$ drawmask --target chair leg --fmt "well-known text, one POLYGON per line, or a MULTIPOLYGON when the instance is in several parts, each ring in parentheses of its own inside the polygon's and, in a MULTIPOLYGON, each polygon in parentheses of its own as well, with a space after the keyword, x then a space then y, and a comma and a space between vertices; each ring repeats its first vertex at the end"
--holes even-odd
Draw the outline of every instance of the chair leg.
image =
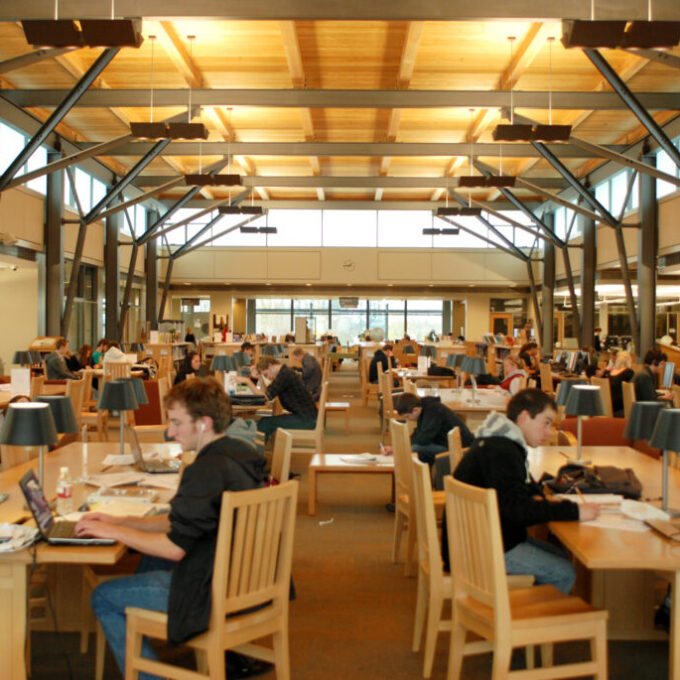
POLYGON ((420 648, 424 626, 427 603, 428 589, 425 583, 425 577, 420 570, 418 577, 417 597, 415 615, 414 633, 412 647, 412 652, 418 652, 420 648))
POLYGON ((596 632, 595 636, 591 641, 591 652, 592 658, 596 663, 595 680, 606 680, 608 673, 607 669, 608 665, 607 660, 607 633, 606 620, 601 620, 596 625, 596 632))
POLYGON ((527 669, 535 669, 535 645, 527 645, 525 648, 525 665, 527 669))
POLYGON ((288 631, 286 627, 272 635, 274 656, 274 661, 276 672, 276 680, 290 680, 290 669, 289 648, 288 631))
POLYGON ((428 607, 425 637, 425 644, 423 670, 423 677, 428 678, 431 676, 439 624, 441 617, 443 602, 441 597, 434 593, 430 592, 428 607))
POLYGON ((212 644, 206 651, 209 672, 208 677, 212 680, 224 680, 226 677, 225 654, 223 649, 216 644, 212 644))
POLYGON ((134 680, 139 677, 139 671, 133 667, 134 660, 141 656, 143 638, 142 634, 137 631, 137 624, 134 617, 127 616, 126 640, 126 655, 125 680, 134 680))
POLYGON ((464 627, 458 624, 454 620, 452 623, 452 629, 449 648, 449 656, 447 680, 458 680, 461 676, 462 666, 465 648, 466 636, 466 631, 464 627))
POLYGON ((395 517, 394 532, 393 545, 392 562, 397 563, 399 559, 399 555, 401 542, 401 539, 405 524, 405 519, 403 514, 397 509, 395 511, 395 517))
POLYGON ((208 659, 205 650, 201 649, 195 649, 195 654, 197 671, 202 674, 207 676, 209 672, 208 665, 208 659))
POLYGON ((541 645, 541 663, 542 667, 549 667, 553 666, 553 654, 554 648, 552 643, 545 643, 541 645))
POLYGON ((106 650, 106 637, 100 624, 97 620, 96 627, 95 675, 95 680, 103 680, 104 674, 104 666, 106 650))
POLYGON ((492 680, 506 680, 508 677, 510 666, 512 653, 512 649, 506 641, 495 640, 493 652, 492 680))
POLYGON ((416 547, 416 541, 417 537, 416 533, 415 520, 410 517, 406 529, 407 533, 406 540, 407 545, 406 552, 406 559, 404 572, 405 576, 412 576, 414 571, 414 566, 416 547))
MULTIPOLYGON (((83 654, 87 653, 89 645, 89 635, 92 629, 91 625, 93 616, 93 612, 90 606, 90 600, 91 590, 87 580, 83 573, 82 580, 81 594, 80 637, 80 653, 83 654)), ((84 567, 83 571, 88 568, 84 567)))

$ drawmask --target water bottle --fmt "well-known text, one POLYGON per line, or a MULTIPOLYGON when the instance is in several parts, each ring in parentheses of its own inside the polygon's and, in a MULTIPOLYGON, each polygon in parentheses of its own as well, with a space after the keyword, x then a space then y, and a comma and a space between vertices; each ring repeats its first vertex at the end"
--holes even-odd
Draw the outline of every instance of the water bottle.
POLYGON ((73 512, 73 486, 68 467, 61 467, 59 478, 57 484, 57 501, 56 510, 58 515, 64 515, 73 512))

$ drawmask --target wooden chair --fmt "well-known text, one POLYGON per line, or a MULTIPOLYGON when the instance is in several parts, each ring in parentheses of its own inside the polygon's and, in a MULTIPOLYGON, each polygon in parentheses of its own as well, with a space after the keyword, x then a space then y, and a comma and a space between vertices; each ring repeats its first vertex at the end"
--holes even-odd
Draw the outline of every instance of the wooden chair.
POLYGON ((545 679, 588 676, 603 680, 607 677, 607 612, 595 609, 579 598, 565 595, 552 586, 543 585, 509 591, 508 587, 496 494, 495 490, 469 486, 449 477, 445 481, 447 524, 452 557, 453 617, 448 674, 449 679, 460 678, 464 653, 473 651, 475 643, 466 643, 466 634, 471 632, 492 643, 493 659, 492 677, 496 680, 508 678, 545 679), (590 640, 591 660, 552 666, 552 642, 590 640), (543 669, 510 671, 512 648, 542 644, 543 669))
POLYGON ((600 378, 592 376, 590 380, 591 385, 600 387, 604 408, 604 416, 614 417, 611 392, 611 387, 609 378, 600 378))
POLYGON ((672 386, 673 402, 673 408, 680 408, 680 386, 674 385, 672 386))
POLYGON ((636 401, 635 388, 633 381, 627 382, 625 381, 621 383, 624 408, 624 418, 628 420, 633 405, 636 401))
POLYGON ((379 389, 379 384, 370 383, 368 379, 369 372, 369 368, 372 357, 366 356, 362 356, 359 363, 360 373, 360 379, 362 395, 362 402, 364 407, 367 405, 369 397, 373 396, 378 397, 379 389))
POLYGON ((271 461, 270 471, 269 475, 270 483, 282 484, 288 481, 290 471, 291 453, 293 438, 291 434, 287 430, 281 429, 277 429, 271 461))
POLYGON ((96 405, 92 399, 92 385, 93 373, 89 371, 84 373, 84 380, 82 405, 82 409, 77 414, 79 425, 86 425, 88 428, 95 427, 100 441, 108 441, 108 411, 103 410, 99 411, 91 411, 90 407, 96 405))
MULTIPOLYGON (((65 393, 70 399, 78 421, 78 415, 82 412, 83 408, 85 393, 88 383, 88 379, 84 377, 79 380, 70 380, 66 382, 66 388, 65 393)), ((91 377, 90 375, 89 380, 91 389, 91 377)))
POLYGON ((104 363, 104 380, 112 380, 114 379, 130 377, 131 373, 131 364, 126 361, 108 361, 104 363))
POLYGON ((403 383, 403 389, 404 393, 408 393, 412 394, 417 395, 417 390, 415 382, 407 378, 404 378, 403 383))
MULTIPOLYGON (((405 575, 410 576, 413 572, 417 532, 413 494, 413 476, 411 467, 412 453, 407 425, 391 419, 390 424, 391 438, 394 460, 395 496, 395 518, 392 560, 395 564, 399 558, 402 535, 406 530, 406 542, 405 575)), ((438 515, 441 516, 444 500, 443 492, 433 492, 433 502, 435 509, 439 509, 438 515)))
POLYGON ((383 437, 389 432, 389 420, 400 417, 394 406, 393 391, 394 380, 392 370, 383 372, 380 365, 378 365, 378 371, 379 387, 382 398, 382 425, 381 436, 383 437))
POLYGON ((157 418, 159 422, 139 425, 135 424, 134 428, 137 434, 139 441, 150 442, 157 442, 164 441, 167 428, 167 414, 164 405, 164 400, 170 388, 169 383, 167 378, 159 378, 157 381, 158 403, 158 407, 157 418))
POLYGON ((549 363, 545 363, 541 362, 539 365, 539 372, 541 383, 541 390, 547 394, 554 395, 553 382, 551 371, 551 366, 549 363))
POLYGON ((42 395, 45 381, 45 374, 42 375, 32 376, 30 383, 30 393, 29 395, 32 401, 37 396, 42 395))
POLYGON ((332 401, 325 403, 325 408, 326 414, 331 413, 344 413, 345 421, 345 434, 350 436, 350 402, 338 401, 339 402, 332 401))
POLYGON ((324 435, 325 407, 328 391, 328 382, 323 383, 319 401, 315 428, 311 430, 295 429, 287 429, 293 438, 292 453, 324 453, 324 435))
POLYGON ((288 631, 289 592, 298 483, 290 481, 281 485, 237 493, 225 492, 223 496, 212 582, 212 597, 209 627, 207 631, 189 640, 186 644, 196 650, 198 661, 198 672, 194 673, 170 664, 143 658, 141 652, 143 636, 162 640, 166 639, 167 614, 133 607, 126 608, 127 626, 125 679, 132 680, 142 671, 163 677, 185 680, 190 677, 222 680, 226 677, 225 650, 229 649, 276 664, 276 678, 283 680, 290 678, 288 631), (271 648, 251 642, 270 635, 273 639, 271 648))

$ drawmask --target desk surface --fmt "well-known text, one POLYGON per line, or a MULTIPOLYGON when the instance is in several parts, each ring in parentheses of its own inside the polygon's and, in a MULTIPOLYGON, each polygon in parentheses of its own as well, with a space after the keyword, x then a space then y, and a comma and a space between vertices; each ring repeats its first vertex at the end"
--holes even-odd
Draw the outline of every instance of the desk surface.
MULTIPOLYGON (((680 546, 670 542, 651 530, 643 532, 621 531, 590 526, 577 522, 554 522, 550 524, 552 531, 577 558, 583 564, 590 569, 646 569, 673 570, 680 569, 680 546)), ((613 465, 625 468, 633 468, 643 487, 643 497, 655 498, 661 496, 662 476, 662 463, 629 447, 583 446, 583 456, 597 465, 613 465)), ((529 456, 531 471, 535 478, 539 478, 544 471, 553 474, 567 461, 559 451, 574 453, 573 447, 555 446, 551 447, 540 447, 531 451, 529 456)), ((680 470, 669 469, 669 490, 671 503, 680 501, 680 470)))
POLYGON ((505 412, 508 399, 508 395, 492 389, 480 389, 476 390, 476 402, 472 402, 472 388, 466 388, 459 391, 455 389, 418 388, 417 393, 419 397, 432 396, 439 396, 442 402, 448 407, 457 412, 464 412, 485 413, 493 410, 498 411, 505 412))

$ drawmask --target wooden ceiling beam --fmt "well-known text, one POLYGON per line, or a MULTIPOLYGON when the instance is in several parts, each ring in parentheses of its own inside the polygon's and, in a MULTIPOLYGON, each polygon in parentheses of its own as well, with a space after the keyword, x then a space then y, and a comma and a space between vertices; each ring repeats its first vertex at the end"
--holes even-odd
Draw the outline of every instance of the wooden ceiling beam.
MULTIPOLYGON (((279 26, 282 40, 292 84, 295 89, 303 89, 306 85, 306 78, 297 29, 294 21, 280 21, 279 26)), ((316 139, 313 121, 310 108, 299 108, 300 119, 305 140, 312 141, 316 139)), ((321 163, 318 156, 311 156, 309 161, 314 175, 321 175, 321 163)), ((326 199, 324 187, 316 187, 317 198, 321 201, 326 199)))

